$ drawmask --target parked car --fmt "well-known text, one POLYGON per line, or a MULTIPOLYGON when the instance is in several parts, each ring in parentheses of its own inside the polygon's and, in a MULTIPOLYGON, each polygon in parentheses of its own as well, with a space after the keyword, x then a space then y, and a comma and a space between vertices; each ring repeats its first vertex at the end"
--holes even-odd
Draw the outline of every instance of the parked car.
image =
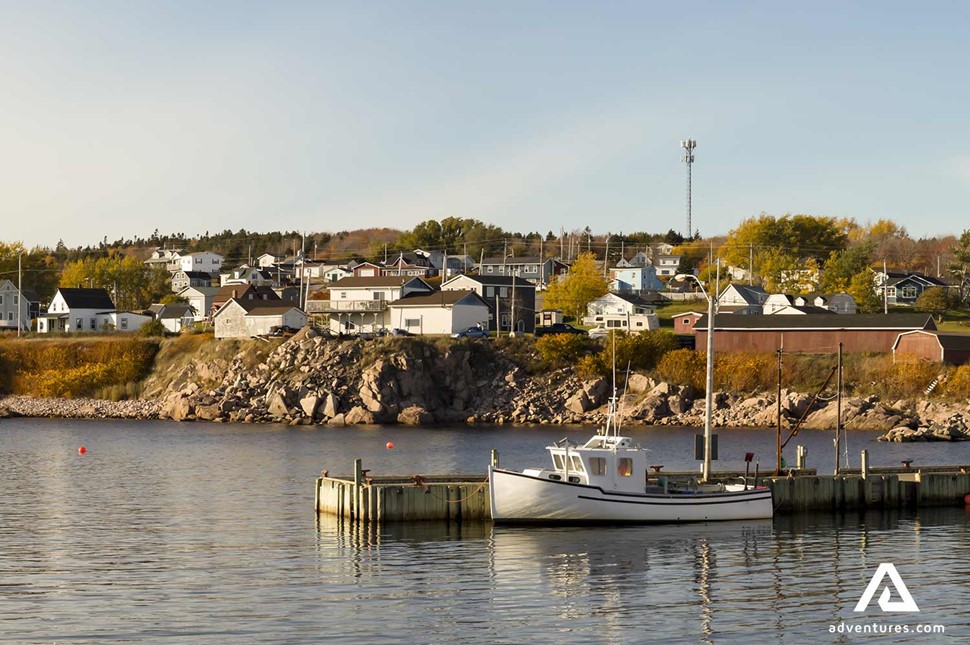
POLYGON ((390 336, 409 336, 407 337, 415 336, 415 334, 404 329, 398 328, 393 328, 390 332, 390 336))
POLYGON ((385 337, 389 335, 388 329, 383 328, 375 331, 360 332, 359 337, 365 340, 369 340, 382 337, 385 337))
POLYGON ((586 331, 575 327, 573 325, 566 323, 554 323, 554 324, 536 327, 535 332, 536 337, 553 334, 577 334, 586 335, 586 331))
POLYGON ((279 337, 287 335, 291 335, 296 333, 300 330, 287 326, 274 326, 270 327, 268 335, 274 337, 279 337))
POLYGON ((609 330, 603 327, 594 327, 589 330, 588 334, 590 338, 595 339, 605 338, 609 336, 609 330))
POLYGON ((452 338, 462 338, 466 337, 473 338, 489 338, 489 331, 480 325, 469 327, 459 332, 452 334, 452 338))

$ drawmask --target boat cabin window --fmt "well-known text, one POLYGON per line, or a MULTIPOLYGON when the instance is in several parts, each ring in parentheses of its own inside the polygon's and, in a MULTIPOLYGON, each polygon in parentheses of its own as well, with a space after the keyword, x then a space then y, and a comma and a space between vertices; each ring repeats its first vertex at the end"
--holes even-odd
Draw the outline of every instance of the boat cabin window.
POLYGON ((578 456, 572 455, 570 456, 571 462, 571 470, 578 472, 584 472, 584 468, 581 460, 578 456))
POLYGON ((564 470, 564 463, 562 455, 557 454, 553 454, 554 467, 558 470, 564 470))
POLYGON ((617 461, 617 471, 619 476, 624 477, 628 477, 632 475, 632 458, 619 458, 617 461))
POLYGON ((601 457, 591 457, 589 460, 590 475, 596 475, 605 476, 607 473, 606 459, 601 457))

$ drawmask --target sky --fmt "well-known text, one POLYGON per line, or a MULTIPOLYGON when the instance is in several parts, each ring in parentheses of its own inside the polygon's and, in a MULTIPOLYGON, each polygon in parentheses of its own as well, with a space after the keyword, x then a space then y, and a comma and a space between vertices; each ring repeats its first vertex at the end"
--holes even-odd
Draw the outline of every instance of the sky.
POLYGON ((957 2, 592 2, 549 1, 258 2, 98 0, 64 2, 0 0, 0 240, 52 246, 60 240, 71 246, 172 231, 191 235, 228 229, 336 231, 373 227, 410 228, 421 221, 459 215, 521 232, 590 229, 597 233, 686 230, 686 172, 680 140, 697 139, 692 186, 692 225, 704 236, 717 235, 762 212, 895 220, 916 237, 959 233, 970 226, 966 205, 970 196, 970 82, 970 4, 957 2))

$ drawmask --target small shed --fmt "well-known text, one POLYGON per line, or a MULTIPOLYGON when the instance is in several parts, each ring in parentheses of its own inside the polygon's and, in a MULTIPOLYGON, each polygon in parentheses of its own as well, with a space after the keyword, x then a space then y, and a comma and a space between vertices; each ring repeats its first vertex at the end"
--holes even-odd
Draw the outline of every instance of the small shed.
POLYGON ((689 311, 673 316, 674 330, 674 334, 685 334, 692 335, 695 333, 694 326, 698 320, 704 316, 703 312, 689 311))
POLYGON ((970 362, 970 334, 949 334, 928 330, 914 330, 899 334, 892 347, 894 362, 904 362, 908 360, 917 359, 956 365, 961 365, 970 362))

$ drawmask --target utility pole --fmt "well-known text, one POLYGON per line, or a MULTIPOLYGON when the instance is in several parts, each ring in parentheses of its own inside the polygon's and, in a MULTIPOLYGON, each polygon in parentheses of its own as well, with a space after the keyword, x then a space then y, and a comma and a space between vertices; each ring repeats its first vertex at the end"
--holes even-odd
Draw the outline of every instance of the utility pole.
POLYGON ((697 145, 696 140, 691 139, 681 140, 681 145, 685 152, 683 160, 687 165, 687 213, 685 239, 690 239, 692 233, 691 210, 691 180, 692 164, 694 161, 693 151, 697 145))
POLYGON ((22 277, 22 250, 18 254, 18 294, 17 299, 18 303, 17 314, 17 333, 18 339, 21 335, 21 328, 23 327, 22 306, 23 300, 22 277))
POLYGON ((888 314, 888 285, 889 277, 885 259, 883 263, 884 274, 883 287, 884 314, 888 314))
POLYGON ((608 278, 608 263, 609 245, 611 236, 608 233, 606 240, 606 244, 604 258, 604 278, 608 278))
POLYGON ((749 244, 749 285, 753 285, 753 244, 749 244))
POLYGON ((843 344, 839 341, 838 352, 838 371, 837 414, 835 446, 835 463, 834 474, 838 476, 840 472, 839 463, 840 454, 841 421, 842 417, 841 413, 843 380, 843 344))

